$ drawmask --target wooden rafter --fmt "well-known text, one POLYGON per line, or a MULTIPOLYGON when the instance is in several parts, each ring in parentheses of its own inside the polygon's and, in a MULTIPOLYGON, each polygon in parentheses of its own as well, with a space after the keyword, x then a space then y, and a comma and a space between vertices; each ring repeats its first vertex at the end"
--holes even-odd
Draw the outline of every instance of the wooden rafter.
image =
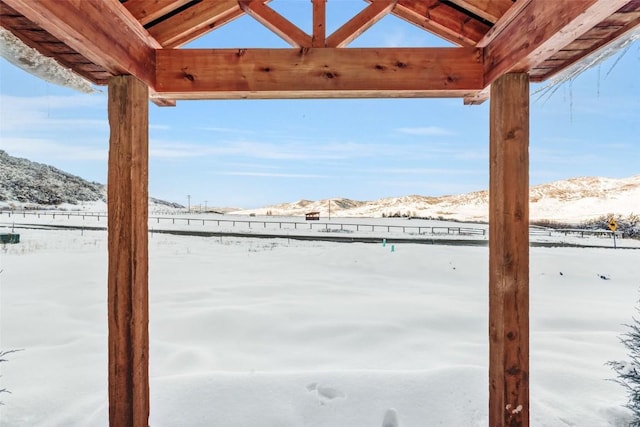
POLYGON ((493 80, 510 71, 526 71, 550 57, 571 42, 628 3, 628 0, 580 0, 562 1, 530 0, 520 8, 519 13, 504 25, 500 25, 492 35, 492 39, 484 48, 485 84, 489 85, 493 80))
POLYGON ((312 43, 311 37, 294 24, 277 12, 268 6, 261 0, 237 0, 242 10, 294 47, 311 47, 312 43))
POLYGON ((288 98, 378 97, 383 96, 424 97, 463 97, 483 88, 481 52, 474 48, 399 48, 395 49, 329 48, 303 48, 299 49, 200 49, 160 50, 157 54, 157 88, 158 96, 174 99, 288 98))
POLYGON ((194 31, 186 33, 183 37, 177 39, 166 47, 169 48, 178 48, 202 36, 203 35, 231 22, 236 19, 244 15, 244 13, 241 9, 235 10, 235 9, 226 14, 222 15, 217 19, 210 21, 208 25, 194 30, 194 31))
POLYGON ((512 0, 449 0, 450 2, 455 4, 464 9, 468 10, 472 13, 492 23, 496 23, 514 3, 512 0))
POLYGON ((371 0, 373 2, 329 36, 326 43, 327 47, 345 47, 391 11, 395 6, 398 0, 371 0))
MULTIPOLYGON (((575 54, 568 60, 564 61, 562 65, 548 70, 545 74, 536 77, 532 77, 531 81, 538 82, 543 81, 551 77, 585 58, 588 55, 593 52, 606 46, 613 41, 621 37, 624 37, 625 34, 640 26, 640 13, 637 13, 637 17, 635 19, 631 20, 617 30, 609 33, 592 44, 589 49, 580 52, 580 54, 575 54)), ((554 57, 559 55, 562 51, 559 51, 554 57)), ((579 39, 572 43, 579 43, 579 39)), ((567 46, 571 48, 571 44, 567 46)))
POLYGON ((516 19, 529 4, 533 0, 519 0, 504 14, 494 26, 490 28, 476 45, 478 47, 485 47, 497 37, 505 28, 509 26, 514 19, 516 19))
POLYGON ((224 24, 241 15, 242 13, 236 0, 218 0, 214 1, 205 1, 198 3, 163 21, 149 28, 149 32, 164 48, 174 48, 183 45, 207 32, 224 24))
POLYGON ((170 12, 175 10, 184 5, 192 1, 193 0, 129 0, 123 4, 129 11, 141 24, 145 25, 158 19, 170 12))
POLYGON ((142 26, 118 1, 88 0, 43 0, 36 2, 29 0, 4 0, 8 5, 88 59, 113 74, 133 74, 152 88, 155 84, 155 49, 161 47, 146 31, 142 26))
POLYGON ((312 33, 312 47, 326 47, 326 0, 312 0, 313 6, 312 14, 313 12, 312 24, 313 28, 312 33))
POLYGON ((398 0, 397 4, 392 13, 396 16, 408 22, 435 34, 459 46, 474 46, 484 35, 490 29, 487 25, 475 19, 474 19, 438 0, 398 0))

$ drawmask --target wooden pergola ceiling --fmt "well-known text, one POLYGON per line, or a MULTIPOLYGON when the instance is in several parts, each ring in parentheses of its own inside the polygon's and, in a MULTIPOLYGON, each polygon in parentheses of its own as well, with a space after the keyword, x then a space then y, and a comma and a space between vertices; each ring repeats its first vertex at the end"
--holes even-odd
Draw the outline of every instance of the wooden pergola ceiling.
POLYGON ((152 100, 160 105, 174 105, 176 99, 394 97, 463 97, 466 103, 480 103, 488 97, 488 87, 499 76, 507 72, 527 72, 533 82, 543 81, 640 25, 640 0, 367 0, 363 10, 330 35, 325 32, 325 0, 312 0, 312 34, 308 34, 274 10, 267 0, 0 0, 0 24, 27 44, 98 85, 105 85, 110 76, 128 74, 136 76, 150 87, 152 100), (245 14, 251 16, 290 44, 291 49, 184 49, 179 48, 245 14), (458 48, 382 48, 354 49, 345 47, 388 13, 452 42, 458 48))
POLYGON ((310 35, 277 13, 265 0, 0 0, 0 24, 27 44, 97 84, 109 84, 108 111, 110 128, 108 181, 109 227, 108 312, 109 372, 109 425, 147 427, 149 418, 148 243, 148 97, 162 105, 173 105, 176 99, 386 97, 463 97, 467 103, 481 102, 491 95, 489 143, 490 192, 489 231, 489 426, 529 426, 529 207, 529 82, 545 80, 640 25, 640 0, 365 0, 363 9, 330 35, 326 33, 326 0, 312 0, 310 35), (246 13, 292 45, 286 49, 178 49, 182 46, 246 13), (350 48, 345 46, 389 13, 457 44, 452 48, 350 48))

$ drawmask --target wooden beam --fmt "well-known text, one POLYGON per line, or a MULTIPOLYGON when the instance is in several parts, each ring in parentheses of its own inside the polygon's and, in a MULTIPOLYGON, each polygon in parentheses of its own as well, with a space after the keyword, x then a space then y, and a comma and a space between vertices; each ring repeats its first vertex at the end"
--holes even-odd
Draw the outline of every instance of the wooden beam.
POLYGON ((215 1, 204 1, 197 3, 175 15, 153 26, 148 29, 149 33, 165 48, 174 48, 184 44, 201 35, 228 22, 241 14, 240 8, 236 0, 217 0, 215 1))
POLYGON ((508 72, 518 72, 527 71, 544 61, 602 21, 626 4, 629 0, 560 0, 551 2, 546 0, 530 0, 515 18, 510 21, 493 39, 485 48, 485 83, 489 84, 498 77, 508 72))
POLYGON ((525 427, 529 425, 529 186, 529 79, 526 73, 505 74, 491 85, 490 118, 489 268, 489 326, 490 348, 489 375, 489 426, 525 427))
POLYGON ((311 0, 313 5, 312 4, 313 21, 312 42, 312 47, 316 48, 321 47, 326 47, 326 0, 311 0))
POLYGON ((327 40, 327 47, 344 47, 346 46, 389 13, 395 6, 398 0, 372 0, 372 3, 331 34, 327 40))
POLYGON ((490 28, 476 45, 478 47, 486 47, 491 42, 506 28, 510 25, 512 21, 518 17, 521 13, 529 4, 533 0, 519 0, 497 21, 495 25, 490 28))
POLYGON ((265 4, 260 0, 238 0, 239 5, 243 11, 255 19, 284 40, 293 47, 311 47, 312 43, 311 37, 294 24, 265 4))
POLYGON ((155 48, 161 47, 146 31, 138 21, 116 0, 42 0, 38 1, 28 0, 3 0, 10 6, 80 54, 113 74, 133 74, 153 88, 155 72, 155 48))
POLYGON ((244 12, 240 9, 235 9, 226 14, 222 15, 218 18, 209 22, 207 26, 194 28, 192 31, 185 32, 181 37, 175 39, 164 47, 169 48, 179 48, 204 35, 223 26, 244 15, 244 12))
POLYGON ((437 35, 445 39, 454 44, 461 46, 475 46, 478 41, 481 40, 485 33, 489 30, 489 26, 475 19, 470 18, 465 14, 457 10, 438 0, 398 0, 396 7, 393 9, 392 14, 408 22, 437 35))
POLYGON ((553 76, 577 63, 592 54, 625 36, 625 34, 640 26, 640 16, 634 20, 629 22, 623 27, 618 30, 611 33, 599 40, 588 49, 583 51, 579 54, 575 55, 570 59, 565 62, 561 66, 551 69, 543 75, 530 79, 534 82, 539 82, 544 81, 553 76))
POLYGON ((463 101, 465 105, 479 105, 485 102, 489 98, 490 94, 490 85, 482 90, 472 94, 468 96, 465 96, 463 101))
POLYGON ((159 107, 175 107, 176 105, 176 100, 168 99, 161 97, 156 94, 154 96, 153 93, 150 97, 151 102, 152 102, 159 107))
POLYGON ((496 23, 504 14, 508 9, 514 5, 513 0, 450 0, 451 2, 464 9, 492 23, 496 23))
POLYGON ((355 97, 413 97, 424 96, 463 97, 483 88, 481 52, 474 48, 400 48, 396 49, 338 48, 304 48, 300 49, 197 49, 159 50, 157 54, 157 88, 158 96, 174 99, 283 98, 307 97, 316 98, 355 97))
POLYGON ((148 373, 149 351, 148 324, 148 107, 148 87, 142 82, 131 76, 116 76, 109 80, 108 113, 110 128, 108 182, 108 329, 109 367, 109 418, 111 426, 147 427, 149 414, 149 380, 148 373))
POLYGON ((124 3, 124 5, 127 9, 143 26, 191 2, 193 0, 129 0, 124 3))

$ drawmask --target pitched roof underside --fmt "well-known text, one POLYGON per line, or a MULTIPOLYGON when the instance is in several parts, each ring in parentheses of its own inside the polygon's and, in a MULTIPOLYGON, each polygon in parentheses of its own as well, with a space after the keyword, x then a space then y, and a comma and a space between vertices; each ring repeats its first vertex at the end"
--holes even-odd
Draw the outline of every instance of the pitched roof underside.
POLYGON ((26 44, 97 85, 105 85, 111 75, 134 74, 150 85, 156 104, 175 99, 418 96, 463 96, 466 103, 480 103, 488 97, 488 87, 494 79, 509 71, 528 72, 533 82, 546 80, 640 26, 640 0, 415 0, 364 0, 364 10, 331 35, 324 34, 324 0, 313 0, 313 33, 308 35, 271 8, 267 0, 77 0, 58 1, 0 0, 0 24, 26 44), (246 14, 250 15, 289 43, 292 49, 225 49, 209 50, 179 49, 185 44, 246 14), (456 44, 459 48, 373 49, 354 49, 345 46, 388 13, 456 44), (207 80, 205 70, 216 72, 216 82, 207 80), (265 73, 278 82, 270 85, 263 81, 265 73), (301 79, 306 83, 289 88, 293 79, 301 79))

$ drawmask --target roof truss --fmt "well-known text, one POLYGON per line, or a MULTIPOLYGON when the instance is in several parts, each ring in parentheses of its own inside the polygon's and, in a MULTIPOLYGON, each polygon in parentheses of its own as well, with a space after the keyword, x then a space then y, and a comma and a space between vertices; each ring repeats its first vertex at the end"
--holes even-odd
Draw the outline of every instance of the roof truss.
POLYGON ((430 96, 462 96, 467 103, 479 103, 488 97, 490 83, 507 72, 536 72, 537 81, 548 77, 600 47, 640 25, 640 0, 376 0, 364 0, 368 5, 330 35, 326 34, 326 0, 312 0, 312 34, 307 34, 268 5, 269 0, 227 0, 205 1, 182 0, 42 0, 0 0, 0 6, 21 15, 3 19, 2 24, 28 44, 57 59, 98 84, 104 84, 108 75, 132 74, 148 84, 156 104, 173 105, 172 99, 295 97, 430 96), (189 50, 177 48, 245 14, 251 16, 290 44, 294 49, 189 50), (354 49, 345 47, 388 13, 444 38, 461 47, 444 49, 354 49))

